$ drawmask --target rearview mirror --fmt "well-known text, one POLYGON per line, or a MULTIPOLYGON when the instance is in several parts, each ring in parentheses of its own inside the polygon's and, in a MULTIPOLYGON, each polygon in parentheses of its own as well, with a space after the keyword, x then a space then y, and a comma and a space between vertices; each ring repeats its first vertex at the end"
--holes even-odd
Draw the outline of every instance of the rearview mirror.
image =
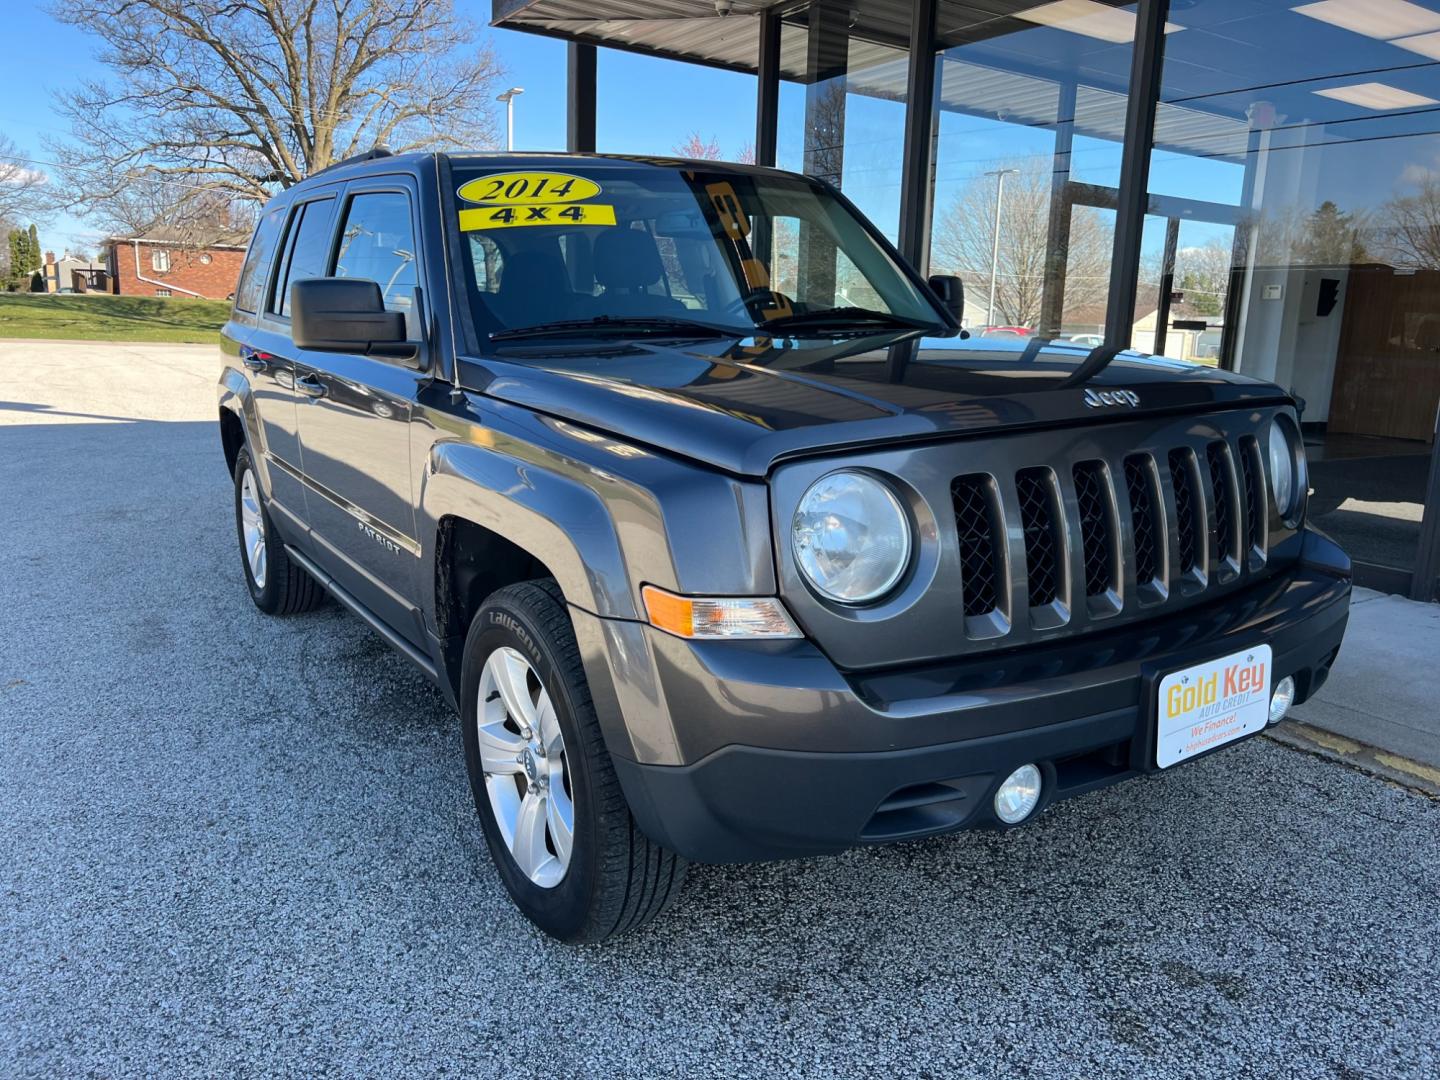
POLYGON ((951 315, 957 325, 963 325, 964 305, 964 292, 962 279, 955 275, 931 275, 928 280, 930 286, 940 300, 942 305, 951 315))
POLYGON ((316 278, 297 281, 291 285, 290 307, 292 339, 297 347, 308 350, 366 354, 408 361, 419 354, 415 343, 407 341, 405 314, 386 310, 379 284, 370 280, 346 278, 316 278))

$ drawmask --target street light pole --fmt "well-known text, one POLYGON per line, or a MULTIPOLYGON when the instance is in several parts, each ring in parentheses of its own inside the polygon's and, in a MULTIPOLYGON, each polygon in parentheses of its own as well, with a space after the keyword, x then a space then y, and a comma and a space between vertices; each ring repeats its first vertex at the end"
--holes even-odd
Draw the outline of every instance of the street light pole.
POLYGON ((514 98, 525 91, 520 87, 513 87, 497 96, 496 100, 506 104, 506 145, 507 151, 514 151, 514 98))
POLYGON ((992 244, 992 260, 989 290, 989 298, 986 317, 988 325, 996 326, 994 310, 995 304, 1001 225, 1001 216, 1003 199, 1004 179, 1007 174, 1019 172, 1017 168, 1006 168, 987 172, 983 175, 997 177, 997 192, 992 244))

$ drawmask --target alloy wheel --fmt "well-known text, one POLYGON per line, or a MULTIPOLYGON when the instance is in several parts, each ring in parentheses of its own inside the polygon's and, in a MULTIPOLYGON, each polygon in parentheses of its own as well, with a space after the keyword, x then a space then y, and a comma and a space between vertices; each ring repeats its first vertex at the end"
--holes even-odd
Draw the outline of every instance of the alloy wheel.
POLYGON ((496 824, 508 850, 522 873, 538 887, 552 888, 561 882, 569 865, 573 843, 575 811, 565 755, 565 745, 552 700, 529 661, 513 648, 499 647, 485 661, 478 690, 477 727, 479 753, 484 780, 496 824))
POLYGON ((256 588, 263 590, 266 582, 267 566, 265 523, 253 470, 247 468, 242 477, 240 506, 241 510, 242 537, 247 563, 256 588))

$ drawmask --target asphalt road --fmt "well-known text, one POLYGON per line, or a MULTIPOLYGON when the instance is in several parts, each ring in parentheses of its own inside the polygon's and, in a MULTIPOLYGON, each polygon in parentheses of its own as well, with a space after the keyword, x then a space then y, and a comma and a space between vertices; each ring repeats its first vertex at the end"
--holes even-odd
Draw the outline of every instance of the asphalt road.
POLYGON ((787 864, 695 868, 680 902, 660 925, 610 946, 573 950, 543 940, 508 904, 489 861, 464 776, 456 720, 418 674, 339 609, 276 622, 252 609, 242 583, 211 397, 216 362, 206 349, 0 345, 0 1076, 463 1074, 467 1076, 1434 1077, 1440 1069, 1440 803, 1266 740, 1055 808, 1029 827, 787 864))

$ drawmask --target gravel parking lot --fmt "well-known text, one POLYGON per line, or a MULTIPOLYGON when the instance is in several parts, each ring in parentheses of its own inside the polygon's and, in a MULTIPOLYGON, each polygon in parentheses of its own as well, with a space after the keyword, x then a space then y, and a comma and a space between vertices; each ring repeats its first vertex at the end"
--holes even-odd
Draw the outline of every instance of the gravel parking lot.
POLYGON ((1262 739, 1182 769, 1058 806, 1031 826, 789 864, 694 868, 680 903, 658 926, 609 946, 575 950, 546 941, 510 907, 489 861, 465 779, 456 720, 419 674, 337 607, 287 621, 263 618, 246 599, 214 417, 215 352, 198 347, 0 344, 0 979, 0 1076, 244 1075, 693 1076, 1434 1077, 1440 1070, 1440 803, 1262 739))

